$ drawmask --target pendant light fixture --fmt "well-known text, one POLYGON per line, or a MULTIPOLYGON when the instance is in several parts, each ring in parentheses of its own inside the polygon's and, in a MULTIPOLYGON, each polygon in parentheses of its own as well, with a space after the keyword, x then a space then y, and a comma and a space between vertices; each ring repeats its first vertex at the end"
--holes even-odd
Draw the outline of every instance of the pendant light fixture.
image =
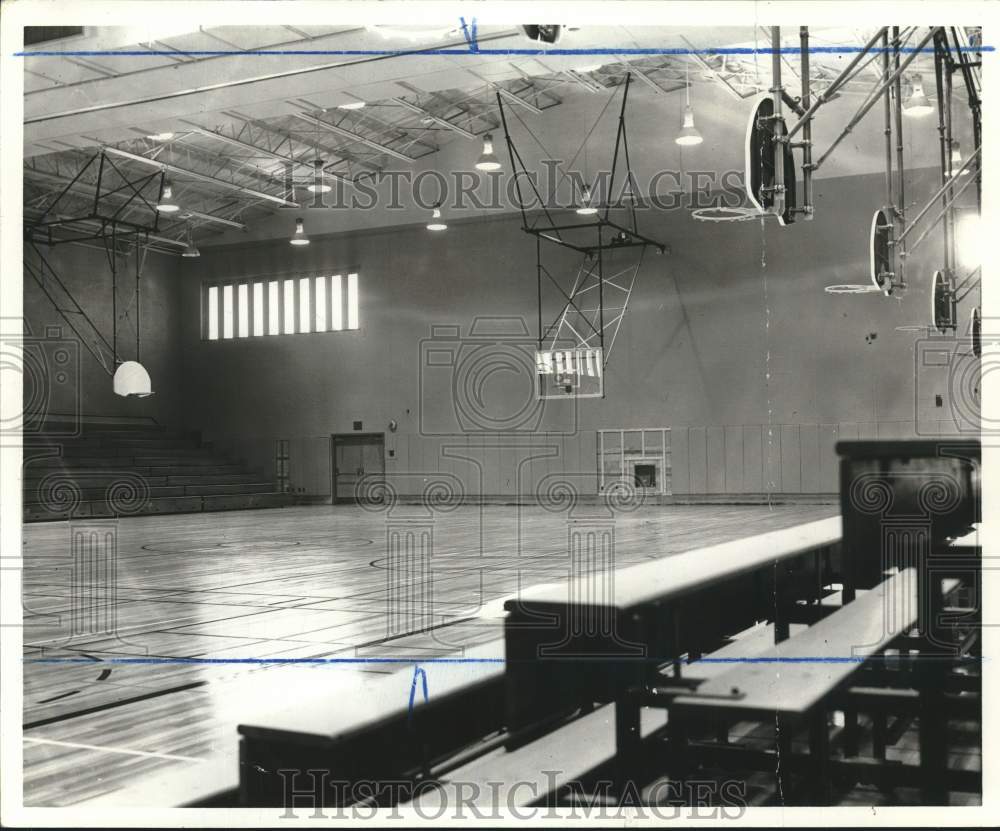
POLYGON ((291 245, 298 246, 304 246, 308 245, 310 241, 304 230, 304 223, 302 218, 296 218, 296 229, 292 237, 289 241, 291 245))
POLYGON ((179 211, 180 207, 174 199, 173 194, 172 184, 169 180, 165 180, 161 197, 156 207, 157 211, 164 213, 175 213, 179 211))
POLYGON ((593 205, 592 193, 589 187, 585 185, 582 190, 581 201, 580 205, 576 209, 576 213, 580 215, 592 215, 598 213, 598 208, 593 205))
POLYGON ((433 209, 431 221, 426 226, 429 231, 442 231, 446 230, 448 226, 443 220, 439 206, 436 205, 433 209))
POLYGON ((960 143, 953 139, 951 146, 951 163, 953 170, 953 176, 964 175, 969 175, 969 170, 968 168, 960 170, 963 160, 960 148, 960 143))
POLYGON ((118 366, 113 377, 113 390, 115 394, 124 397, 144 398, 152 395, 151 380, 148 371, 139 363, 135 361, 125 361, 118 366))
POLYGON ((934 109, 927 98, 922 85, 922 79, 919 74, 915 74, 911 78, 912 91, 903 106, 903 114, 912 117, 919 117, 930 114, 934 109))
POLYGON ((693 109, 690 104, 690 95, 689 64, 685 64, 685 105, 682 126, 680 133, 675 137, 675 143, 681 146, 695 146, 701 144, 703 140, 702 136, 695 126, 693 109))
POLYGON ((494 171, 500 169, 501 166, 494 151, 492 135, 488 133, 484 136, 482 153, 475 165, 475 168, 481 171, 494 171))
POLYGON ((313 181, 307 188, 308 191, 314 193, 329 193, 332 189, 325 179, 324 168, 324 163, 322 159, 317 158, 313 163, 314 169, 314 177, 313 181))
POLYGON ((200 252, 193 240, 191 223, 188 223, 186 229, 186 245, 181 255, 182 257, 191 258, 195 258, 200 257, 200 252))

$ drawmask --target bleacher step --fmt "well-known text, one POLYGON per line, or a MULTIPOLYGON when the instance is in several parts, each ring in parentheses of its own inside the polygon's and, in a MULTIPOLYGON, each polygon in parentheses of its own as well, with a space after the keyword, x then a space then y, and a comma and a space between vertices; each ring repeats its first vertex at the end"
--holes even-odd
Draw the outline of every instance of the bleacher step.
POLYGON ((23 474, 23 516, 26 521, 36 521, 148 514, 226 510, 289 505, 294 500, 290 494, 278 493, 272 480, 223 455, 189 430, 167 428, 147 422, 113 422, 107 419, 79 424, 52 420, 49 433, 26 435, 23 474))

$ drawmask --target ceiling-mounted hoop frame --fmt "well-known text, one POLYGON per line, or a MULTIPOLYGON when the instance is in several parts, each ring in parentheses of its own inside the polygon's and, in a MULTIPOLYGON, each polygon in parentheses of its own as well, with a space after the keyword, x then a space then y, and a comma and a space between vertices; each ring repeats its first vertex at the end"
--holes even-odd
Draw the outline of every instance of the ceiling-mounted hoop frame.
POLYGON ((774 198, 768 195, 768 189, 774 187, 774 128, 767 125, 776 121, 773 98, 765 93, 758 98, 749 116, 745 136, 744 160, 745 166, 745 191, 750 202, 757 209, 757 213, 777 217, 779 224, 783 226, 793 223, 796 203, 795 164, 791 149, 787 143, 783 143, 785 203, 785 209, 781 214, 773 213, 774 198))
POLYGON ((931 302, 930 313, 931 326, 940 334, 945 334, 950 329, 953 333, 957 328, 957 320, 955 296, 950 279, 945 271, 938 270, 934 272, 932 280, 931 302))
POLYGON ((869 269, 871 282, 875 289, 888 297, 892 294, 895 287, 893 279, 895 275, 893 264, 892 252, 893 242, 892 237, 893 225, 886 212, 887 208, 880 208, 874 212, 870 226, 869 249, 869 269))
POLYGON ((973 308, 970 317, 970 331, 973 355, 977 358, 981 358, 982 351, 981 314, 981 310, 978 306, 973 308))

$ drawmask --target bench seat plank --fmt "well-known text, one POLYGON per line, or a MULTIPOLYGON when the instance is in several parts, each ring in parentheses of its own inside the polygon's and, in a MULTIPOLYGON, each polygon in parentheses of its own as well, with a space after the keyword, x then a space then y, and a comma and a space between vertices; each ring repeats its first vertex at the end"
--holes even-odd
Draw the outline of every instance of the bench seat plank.
MULTIPOLYGON (((618 570, 614 574, 612 605, 619 610, 626 610, 648 603, 665 601, 755 570, 777 561, 787 559, 840 542, 842 535, 842 519, 838 516, 690 551, 670 557, 618 570)), ((506 603, 508 610, 521 602, 534 608, 549 605, 564 608, 572 598, 586 595, 571 590, 565 583, 540 585, 523 591, 517 599, 506 603)))
MULTIPOLYGON (((333 677, 330 684, 316 684, 322 678, 313 672, 308 684, 289 687, 296 690, 296 695, 287 697, 287 703, 241 723, 237 729, 241 735, 262 739, 267 738, 315 744, 337 739, 408 712, 411 690, 415 673, 412 664, 390 675, 371 675, 355 676, 348 679, 333 677)), ((412 663, 421 666, 427 678, 429 702, 501 678, 504 672, 504 640, 498 639, 466 650, 463 655, 450 656, 464 660, 451 663, 448 658, 421 662, 415 658, 412 663)), ((425 707, 422 689, 418 689, 413 701, 414 713, 425 707)))
MULTIPOLYGON (((470 804, 485 806, 499 804, 518 807, 527 805, 553 790, 579 780, 588 772, 613 758, 615 751, 615 705, 607 704, 562 726, 548 734, 511 752, 501 748, 449 773, 435 790, 419 792, 413 802, 425 810, 458 803, 455 796, 461 796, 470 804), (462 789, 460 794, 448 793, 456 788, 462 789)), ((645 708, 641 711, 640 732, 644 738, 666 724, 665 710, 645 708)))
POLYGON ((752 660, 706 681, 693 696, 680 696, 674 700, 671 712, 678 715, 690 714, 703 716, 711 712, 743 717, 805 716, 822 700, 860 668, 861 662, 885 649, 893 639, 914 625, 918 616, 916 569, 910 568, 900 572, 846 606, 793 637, 772 647, 752 660))

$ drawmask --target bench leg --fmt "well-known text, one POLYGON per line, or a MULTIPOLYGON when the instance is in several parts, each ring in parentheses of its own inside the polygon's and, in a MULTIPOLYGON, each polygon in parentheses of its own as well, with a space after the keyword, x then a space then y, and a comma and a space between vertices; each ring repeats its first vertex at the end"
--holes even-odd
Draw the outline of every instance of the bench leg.
POLYGON ((945 716, 944 679, 940 667, 932 666, 925 672, 920 697, 919 734, 919 747, 921 774, 921 790, 923 803, 927 805, 948 805, 948 794, 944 779, 948 761, 947 720, 945 716))
POLYGON ((615 763, 616 781, 619 793, 623 793, 629 782, 633 778, 640 753, 641 742, 640 723, 640 707, 637 696, 626 691, 618 697, 615 704, 616 759, 615 763))
POLYGON ((859 726, 858 711, 853 708, 848 708, 844 710, 844 741, 845 755, 849 757, 856 757, 859 753, 859 726))
POLYGON ((887 735, 887 719, 884 713, 879 712, 872 715, 872 737, 873 747, 872 754, 874 758, 881 761, 885 761, 886 757, 887 735))
POLYGON ((792 768, 788 761, 791 756, 791 743, 792 733, 791 726, 784 717, 778 716, 776 720, 776 736, 777 762, 775 771, 776 785, 780 803, 785 805, 785 795, 791 793, 792 783, 789 774, 792 768))
POLYGON ((810 748, 811 774, 814 778, 811 790, 816 804, 824 806, 832 804, 832 793, 830 763, 829 729, 826 711, 822 709, 811 717, 809 728, 809 742, 810 748))

